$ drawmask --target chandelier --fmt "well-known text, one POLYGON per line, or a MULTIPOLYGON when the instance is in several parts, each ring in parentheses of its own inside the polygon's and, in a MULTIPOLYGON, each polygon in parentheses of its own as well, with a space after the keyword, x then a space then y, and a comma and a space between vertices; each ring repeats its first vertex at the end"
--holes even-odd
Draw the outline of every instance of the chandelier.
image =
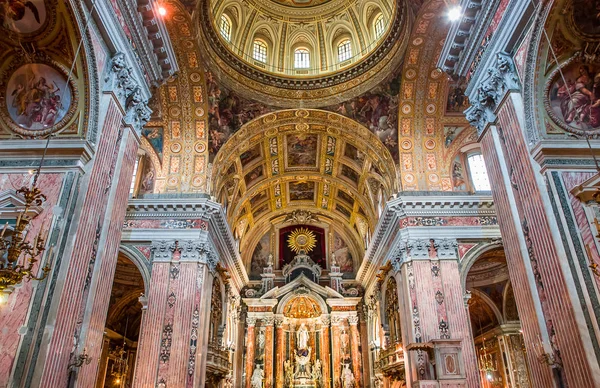
POLYGON ((479 370, 484 373, 485 377, 488 381, 492 382, 494 378, 494 374, 497 370, 493 361, 491 354, 487 353, 487 349, 485 345, 485 338, 483 338, 483 343, 482 348, 480 352, 479 359, 479 370))
POLYGON ((41 206, 46 199, 44 195, 36 185, 39 174, 39 168, 30 188, 24 186, 15 192, 25 198, 25 205, 17 217, 14 229, 8 231, 8 221, 4 226, 0 236, 0 303, 5 302, 16 286, 26 280, 43 280, 47 275, 50 269, 49 262, 42 270, 42 274, 39 278, 35 275, 34 268, 39 258, 45 250, 46 234, 43 222, 39 231, 33 240, 28 240, 29 226, 31 222, 37 215, 30 215, 33 206, 41 206))
POLYGON ((128 357, 127 353, 125 349, 125 339, 122 346, 118 346, 113 350, 111 352, 110 356, 114 357, 114 361, 111 368, 111 376, 113 376, 115 385, 122 385, 127 376, 128 370, 128 357))

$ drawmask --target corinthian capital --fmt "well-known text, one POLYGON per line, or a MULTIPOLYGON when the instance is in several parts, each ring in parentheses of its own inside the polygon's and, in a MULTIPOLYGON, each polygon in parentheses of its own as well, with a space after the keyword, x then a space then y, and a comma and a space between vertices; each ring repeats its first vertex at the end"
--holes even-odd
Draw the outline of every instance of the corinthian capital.
POLYGON ((175 250, 176 245, 174 240, 160 240, 151 242, 151 250, 153 254, 153 261, 170 261, 175 250))

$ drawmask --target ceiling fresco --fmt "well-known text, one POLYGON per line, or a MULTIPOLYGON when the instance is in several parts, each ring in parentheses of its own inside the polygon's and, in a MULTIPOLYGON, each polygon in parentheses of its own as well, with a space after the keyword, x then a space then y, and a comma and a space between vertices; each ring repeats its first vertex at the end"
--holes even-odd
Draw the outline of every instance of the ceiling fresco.
POLYGON ((344 234, 345 243, 339 243, 339 250, 347 243, 360 248, 368 230, 373 230, 382 201, 398 190, 394 160, 385 147, 371 131, 356 122, 336 113, 318 110, 283 110, 263 116, 248 123, 227 142, 216 157, 213 170, 214 196, 227 206, 227 215, 236 235, 241 241, 241 252, 247 252, 246 263, 250 262, 250 256, 259 240, 272 226, 286 223, 286 216, 295 210, 308 210, 327 225, 345 225, 337 231, 344 234))
MULTIPOLYGON (((8 2, 0 7, 0 50, 3 54, 0 63, 0 117, 3 124, 0 128, 0 137, 17 137, 30 138, 43 137, 52 132, 61 137, 84 137, 89 126, 87 122, 90 109, 98 99, 86 96, 95 77, 88 78, 87 66, 90 59, 85 55, 79 55, 71 72, 71 68, 79 33, 74 27, 76 23, 67 5, 62 2, 35 0, 26 2, 8 2)), ((91 51, 90 46, 82 49, 91 51)))
POLYGON ((145 182, 139 193, 186 192, 208 192, 206 176, 208 167, 208 130, 207 126, 208 102, 204 70, 202 66, 200 53, 189 14, 178 1, 170 1, 163 4, 170 16, 166 24, 175 50, 180 71, 155 92, 151 105, 153 112, 152 118, 143 131, 141 144, 152 164, 145 169, 140 181, 145 182))

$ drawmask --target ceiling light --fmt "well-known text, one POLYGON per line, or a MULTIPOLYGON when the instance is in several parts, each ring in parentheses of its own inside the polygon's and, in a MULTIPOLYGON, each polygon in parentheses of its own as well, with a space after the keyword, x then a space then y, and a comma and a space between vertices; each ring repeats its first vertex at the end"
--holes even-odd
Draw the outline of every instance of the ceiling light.
POLYGON ((158 10, 159 15, 163 17, 166 16, 167 12, 166 8, 162 6, 160 6, 159 5, 158 10))
POLYGON ((461 6, 456 5, 449 8, 447 14, 448 19, 452 22, 458 21, 462 16, 462 11, 460 7, 461 6))

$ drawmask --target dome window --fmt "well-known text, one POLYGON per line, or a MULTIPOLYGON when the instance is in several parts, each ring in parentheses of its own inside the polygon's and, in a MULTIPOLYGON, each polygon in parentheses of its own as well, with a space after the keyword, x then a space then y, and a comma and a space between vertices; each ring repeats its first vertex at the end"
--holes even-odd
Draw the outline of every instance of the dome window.
POLYGON ((299 48, 295 50, 294 55, 294 67, 298 69, 305 69, 310 67, 310 55, 308 50, 304 48, 299 48))
POLYGON ((475 154, 470 154, 467 158, 469 169, 470 174, 473 185, 476 192, 483 191, 490 191, 491 189, 490 183, 488 177, 487 171, 483 157, 481 153, 477 153, 475 154))
POLYGON ((351 43, 349 39, 344 40, 338 44, 338 58, 339 62, 343 62, 349 60, 352 56, 352 52, 351 43))
POLYGON ((385 31, 385 25, 383 15, 379 15, 376 20, 374 25, 375 29, 375 38, 378 39, 383 36, 383 35, 385 31))
POLYGON ((264 63, 268 62, 267 61, 267 47, 266 43, 260 40, 255 40, 253 44, 253 58, 257 61, 264 63))
POLYGON ((224 15, 222 15, 220 21, 220 32, 223 38, 229 42, 231 39, 231 23, 228 17, 224 15))

